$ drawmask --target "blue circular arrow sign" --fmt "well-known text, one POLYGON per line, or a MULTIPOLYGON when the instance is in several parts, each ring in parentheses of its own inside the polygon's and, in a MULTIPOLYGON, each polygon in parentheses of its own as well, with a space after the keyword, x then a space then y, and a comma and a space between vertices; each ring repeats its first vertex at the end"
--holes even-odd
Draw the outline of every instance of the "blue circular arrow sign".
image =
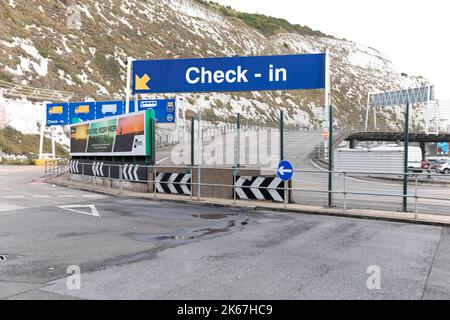
POLYGON ((293 167, 291 163, 287 161, 281 161, 279 164, 277 171, 277 176, 284 181, 288 181, 291 180, 293 175, 294 171, 293 167))

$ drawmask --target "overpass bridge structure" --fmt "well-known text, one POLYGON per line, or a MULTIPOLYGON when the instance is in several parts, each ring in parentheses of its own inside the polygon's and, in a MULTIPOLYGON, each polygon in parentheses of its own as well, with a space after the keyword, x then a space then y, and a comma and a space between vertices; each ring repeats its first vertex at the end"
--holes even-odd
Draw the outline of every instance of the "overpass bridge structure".
MULTIPOLYGON (((345 140, 348 141, 381 141, 404 142, 404 132, 353 132, 346 135, 345 140)), ((428 134, 421 132, 411 132, 409 135, 409 142, 427 143, 440 142, 450 142, 450 133, 428 134)))

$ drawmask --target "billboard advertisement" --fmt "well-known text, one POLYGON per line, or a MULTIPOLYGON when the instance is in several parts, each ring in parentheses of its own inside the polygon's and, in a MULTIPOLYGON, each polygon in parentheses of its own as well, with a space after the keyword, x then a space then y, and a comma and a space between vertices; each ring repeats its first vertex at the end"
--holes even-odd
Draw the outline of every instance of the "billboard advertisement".
POLYGON ((150 111, 144 111, 131 114, 105 118, 84 123, 71 125, 70 134, 70 152, 72 156, 146 156, 150 155, 150 111))

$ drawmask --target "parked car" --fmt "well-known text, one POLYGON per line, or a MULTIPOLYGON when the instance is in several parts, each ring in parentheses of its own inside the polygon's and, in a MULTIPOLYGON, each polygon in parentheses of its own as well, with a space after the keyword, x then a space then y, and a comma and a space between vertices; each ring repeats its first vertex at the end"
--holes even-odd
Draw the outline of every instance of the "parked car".
POLYGON ((450 161, 448 160, 440 160, 438 165, 437 172, 444 174, 450 174, 450 161))
POLYGON ((429 159, 421 162, 421 167, 424 171, 431 172, 436 172, 438 167, 438 162, 440 162, 436 159, 429 159))

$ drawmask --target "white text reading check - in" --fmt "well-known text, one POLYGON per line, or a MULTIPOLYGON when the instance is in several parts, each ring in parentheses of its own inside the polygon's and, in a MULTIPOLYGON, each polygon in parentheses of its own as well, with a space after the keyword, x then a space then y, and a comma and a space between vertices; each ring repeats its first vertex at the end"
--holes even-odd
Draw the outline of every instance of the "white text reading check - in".
POLYGON ((226 70, 228 71, 217 70, 213 72, 208 70, 204 67, 199 68, 197 67, 191 67, 186 70, 186 81, 190 84, 195 84, 202 83, 200 84, 211 83, 217 83, 219 84, 225 82, 229 83, 233 83, 237 82, 239 83, 244 82, 248 82, 247 75, 248 70, 244 68, 243 70, 241 66, 237 66, 236 70, 226 70))

